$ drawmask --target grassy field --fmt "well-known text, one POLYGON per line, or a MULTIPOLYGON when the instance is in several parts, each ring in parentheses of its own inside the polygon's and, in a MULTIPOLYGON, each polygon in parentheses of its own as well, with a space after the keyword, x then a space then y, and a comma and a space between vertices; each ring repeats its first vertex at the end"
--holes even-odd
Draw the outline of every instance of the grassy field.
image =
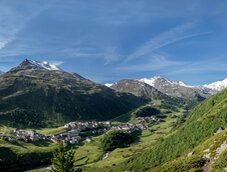
POLYGON ((33 168, 35 166, 44 165, 50 163, 50 158, 52 157, 52 153, 54 149, 58 146, 54 143, 49 141, 38 141, 31 143, 27 143, 17 140, 13 141, 12 143, 7 141, 1 140, 0 141, 0 149, 1 169, 2 171, 6 171, 9 169, 17 171, 19 170, 19 171, 23 169, 33 168))
POLYGON ((93 137, 91 142, 84 141, 82 144, 82 146, 80 146, 76 149, 75 158, 75 164, 78 166, 80 166, 92 163, 100 160, 104 152, 103 151, 101 148, 100 143, 101 145, 101 140, 102 136, 96 136, 98 137, 93 137))

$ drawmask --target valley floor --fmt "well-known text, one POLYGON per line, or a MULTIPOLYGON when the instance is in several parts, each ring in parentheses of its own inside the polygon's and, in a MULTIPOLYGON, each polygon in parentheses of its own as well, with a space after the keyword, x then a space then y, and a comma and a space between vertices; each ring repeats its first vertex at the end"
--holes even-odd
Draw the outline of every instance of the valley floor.
MULTIPOLYGON (((103 137, 103 134, 96 136, 88 137, 92 139, 82 141, 79 145, 73 146, 76 151, 75 158, 75 165, 83 167, 87 170, 91 169, 111 167, 119 164, 131 157, 131 156, 141 152, 141 151, 151 147, 156 141, 163 138, 167 136, 174 131, 174 129, 179 118, 182 117, 183 111, 181 111, 170 114, 159 122, 155 122, 147 123, 147 128, 143 130, 139 136, 138 140, 128 148, 120 148, 108 153, 103 151, 100 145, 101 138, 103 137)), ((6 134, 15 129, 13 128, 5 127, 1 126, 0 129, 1 136, 9 136, 15 139, 13 142, 7 141, 0 139, 0 153, 1 151, 0 159, 5 159, 10 162, 6 168, 10 168, 13 170, 17 170, 17 168, 23 168, 23 163, 24 159, 30 160, 30 164, 26 164, 26 168, 34 168, 34 166, 46 165, 50 163, 50 159, 52 155, 53 150, 56 148, 57 144, 49 140, 35 141, 25 142, 19 139, 17 139, 15 135, 10 134, 6 134), (32 161, 33 157, 40 161, 32 161), (16 161, 16 164, 12 163, 16 161)), ((51 136, 56 135, 65 131, 65 127, 61 127, 57 128, 46 128, 36 131, 39 133, 43 134, 47 136, 51 136)), ((111 122, 116 126, 120 126, 126 124, 121 122, 111 122)), ((130 123, 139 124, 134 118, 130 123)), ((42 168, 41 171, 46 170, 42 168)))

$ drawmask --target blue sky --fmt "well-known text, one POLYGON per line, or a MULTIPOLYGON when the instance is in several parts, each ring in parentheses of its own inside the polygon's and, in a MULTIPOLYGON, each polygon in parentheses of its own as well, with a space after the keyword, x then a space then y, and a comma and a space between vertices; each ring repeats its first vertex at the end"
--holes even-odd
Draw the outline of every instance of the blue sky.
POLYGON ((182 80, 189 84, 198 85, 224 79, 227 75, 227 0, 221 0, 216 1, 206 0, 172 0, 170 1, 162 0, 68 0, 64 1, 60 0, 0 0, 0 70, 6 71, 11 68, 19 64, 22 60, 26 58, 39 61, 46 60, 58 65, 66 71, 75 72, 83 76, 100 83, 113 82, 125 78, 134 78, 151 77, 155 75, 162 75, 174 80, 182 80))

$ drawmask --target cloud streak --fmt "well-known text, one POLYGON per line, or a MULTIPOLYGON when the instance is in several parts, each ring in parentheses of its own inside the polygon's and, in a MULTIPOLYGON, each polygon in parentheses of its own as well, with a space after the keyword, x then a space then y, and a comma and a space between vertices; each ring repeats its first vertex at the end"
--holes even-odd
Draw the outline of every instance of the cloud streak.
POLYGON ((43 11, 49 8, 49 7, 52 3, 52 1, 49 2, 44 5, 37 8, 37 6, 33 6, 35 7, 30 9, 26 12, 21 12, 17 11, 14 9, 10 8, 10 5, 1 4, 0 9, 0 21, 1 25, 0 36, 0 50, 6 47, 6 45, 15 40, 16 38, 16 36, 27 24, 28 23, 37 16, 43 11))
POLYGON ((161 70, 168 67, 179 66, 186 64, 184 63, 186 62, 173 60, 168 59, 164 56, 158 54, 154 54, 154 52, 151 56, 152 58, 147 63, 141 64, 132 65, 122 66, 117 68, 118 70, 127 71, 141 72, 152 71, 156 71, 161 70))
POLYGON ((174 70, 170 71, 171 74, 188 74, 210 72, 227 72, 227 60, 222 58, 218 58, 220 59, 215 59, 199 61, 195 62, 188 63, 185 65, 181 67, 177 68, 174 70))
POLYGON ((107 65, 114 62, 118 61, 120 58, 121 57, 117 51, 117 47, 111 47, 107 48, 107 49, 105 53, 104 52, 105 65, 107 65))
POLYGON ((184 33, 187 32, 191 29, 195 27, 195 24, 193 23, 185 23, 187 24, 180 25, 174 28, 170 29, 170 30, 159 35, 153 38, 144 44, 131 54, 122 62, 125 63, 126 63, 138 58, 144 57, 163 47, 174 43, 182 40, 207 34, 211 33, 212 32, 208 32, 189 34, 184 33))

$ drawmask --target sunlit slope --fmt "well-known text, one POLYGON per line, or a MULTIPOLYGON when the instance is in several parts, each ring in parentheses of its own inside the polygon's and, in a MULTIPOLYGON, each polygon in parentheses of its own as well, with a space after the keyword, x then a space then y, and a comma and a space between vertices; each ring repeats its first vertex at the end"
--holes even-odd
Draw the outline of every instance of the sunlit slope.
POLYGON ((159 142, 153 147, 149 150, 135 156, 123 164, 119 169, 124 170, 128 170, 133 169, 137 171, 142 171, 154 168, 156 166, 174 159, 182 155, 190 152, 193 148, 197 146, 210 137, 221 127, 227 127, 227 88, 221 92, 209 98, 205 101, 196 107, 191 113, 189 118, 185 124, 181 128, 173 134, 164 140, 159 142))

